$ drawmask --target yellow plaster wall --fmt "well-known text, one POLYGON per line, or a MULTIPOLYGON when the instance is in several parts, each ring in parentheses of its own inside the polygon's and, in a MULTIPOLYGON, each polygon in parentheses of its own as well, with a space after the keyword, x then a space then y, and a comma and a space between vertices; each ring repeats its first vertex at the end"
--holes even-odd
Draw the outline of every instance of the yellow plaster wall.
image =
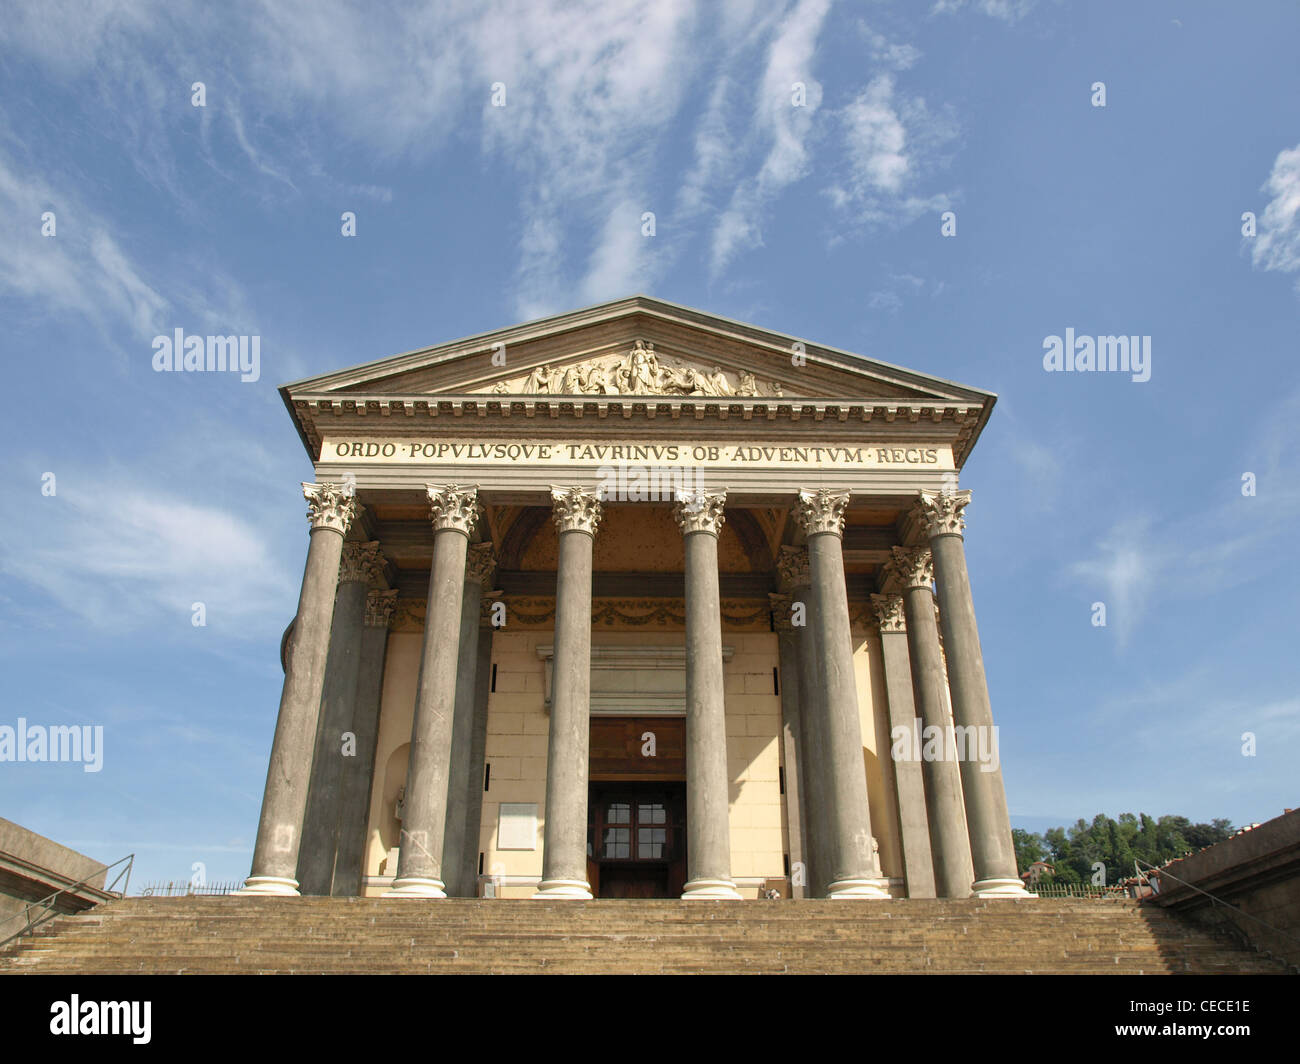
MULTIPOLYGON (((724 633, 723 642, 736 648, 734 658, 724 666, 724 682, 730 798, 731 871, 734 877, 782 878, 783 858, 788 846, 784 797, 780 793, 781 736, 780 697, 774 693, 773 667, 777 665, 777 636, 772 633, 724 633)), ((758 887, 737 887, 745 897, 758 897, 758 887)))
MULTIPOLYGON (((536 646, 553 643, 553 632, 511 632, 507 629, 494 633, 492 660, 496 670, 496 689, 489 695, 486 746, 486 761, 490 765, 489 790, 484 793, 479 841, 485 874, 541 878, 545 812, 546 772, 549 719, 544 703, 544 663, 536 654, 536 646), (498 807, 503 803, 527 802, 537 804, 536 848, 531 851, 497 850, 498 807)), ((504 897, 529 897, 535 891, 533 886, 507 886, 498 893, 504 897)))
MULTIPOLYGON (((418 632, 389 632, 381 699, 380 721, 376 744, 375 776, 371 794, 363 869, 363 876, 393 875, 396 869, 386 869, 389 848, 397 845, 400 823, 392 814, 397 790, 405 782, 406 768, 401 750, 409 748, 423 635, 418 632)), ((367 894, 383 893, 375 888, 368 888, 367 894)))
POLYGON ((903 874, 898 816, 892 763, 890 759, 890 730, 882 651, 878 632, 853 631, 852 635, 864 758, 872 833, 877 841, 882 876, 900 878, 903 874))
MULTIPOLYGON (((497 672, 495 690, 489 695, 486 752, 491 769, 489 789, 484 795, 479 844, 486 874, 541 878, 549 717, 543 704, 544 665, 535 648, 553 642, 552 631, 498 631, 494 634, 492 660, 497 672), (533 851, 497 850, 498 806, 503 802, 536 803, 538 815, 537 847, 533 851)), ((788 845, 786 801, 780 790, 779 768, 782 757, 780 698, 774 691, 772 669, 779 663, 775 633, 723 632, 723 642, 735 650, 724 671, 733 876, 781 879, 788 845)), ((404 781, 422 641, 420 632, 390 633, 382 696, 375 782, 371 798, 365 868, 366 876, 392 875, 386 863, 400 826, 391 813, 397 789, 404 781)), ((853 641, 872 828, 879 845, 883 875, 902 875, 891 768, 878 760, 889 756, 889 728, 878 637, 855 631, 853 641)), ((596 632, 593 641, 599 645, 681 646, 681 632, 596 632)), ((530 885, 504 886, 501 897, 529 897, 534 890, 530 885)), ((756 897, 757 887, 741 887, 742 894, 756 897)))

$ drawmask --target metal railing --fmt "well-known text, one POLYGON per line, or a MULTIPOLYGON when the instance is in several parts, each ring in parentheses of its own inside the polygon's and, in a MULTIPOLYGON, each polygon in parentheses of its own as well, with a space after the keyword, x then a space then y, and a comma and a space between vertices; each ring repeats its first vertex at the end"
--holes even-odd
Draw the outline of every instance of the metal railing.
POLYGON ((53 903, 60 897, 88 886, 102 874, 107 880, 107 873, 119 865, 126 865, 105 888, 91 887, 94 891, 120 898, 125 896, 129 888, 129 882, 135 855, 131 854, 111 864, 104 866, 94 875, 62 888, 42 899, 28 904, 23 911, 0 922, 0 927, 21 920, 25 921, 24 927, 0 940, 0 949, 22 936, 30 933, 36 928, 62 914, 53 909, 53 903), (119 882, 124 882, 121 892, 114 890, 119 882), (34 917, 34 911, 41 914, 34 917))
POLYGON ((1054 884, 1041 882, 1035 884, 1029 883, 1026 889, 1040 897, 1049 897, 1107 899, 1122 899, 1128 896, 1122 886, 1097 886, 1089 884, 1054 884))
MULTIPOLYGON (((1222 906, 1250 920, 1300 947, 1300 940, 1293 935, 1276 927, 1190 882, 1183 880, 1165 868, 1160 868, 1135 858, 1135 870, 1140 878, 1151 887, 1153 898, 1160 896, 1161 892, 1159 880, 1165 876, 1186 887, 1210 899, 1213 905, 1222 906), (1156 875, 1156 883, 1152 884, 1142 867, 1156 875)), ((1251 943, 1252 948, 1272 956, 1271 951, 1263 950, 1251 943)), ((1229 920, 1228 925, 1233 927, 1237 926, 1229 920)), ((1238 933, 1244 935, 1240 928, 1237 928, 1238 933)))
POLYGON ((223 882, 196 884, 192 881, 182 881, 148 884, 140 890, 140 897, 182 897, 205 896, 223 896, 235 893, 244 887, 243 879, 223 882))

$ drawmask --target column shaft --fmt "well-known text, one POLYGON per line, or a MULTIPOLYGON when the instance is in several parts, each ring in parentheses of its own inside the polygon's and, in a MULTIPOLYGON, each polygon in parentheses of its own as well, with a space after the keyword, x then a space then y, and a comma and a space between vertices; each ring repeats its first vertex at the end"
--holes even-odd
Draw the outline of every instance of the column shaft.
POLYGON ((727 755, 717 538, 726 494, 700 495, 677 504, 676 515, 685 535, 687 852, 688 880, 682 898, 739 900, 730 869, 729 778, 727 755))
POLYGON ((465 897, 475 894, 462 879, 467 829, 467 812, 471 766, 470 749, 473 735, 482 595, 482 582, 490 573, 491 545, 485 543, 470 547, 469 570, 463 593, 459 639, 459 655, 447 796, 446 830, 443 845, 443 866, 448 896, 465 897))
POLYGON ((964 520, 961 510, 969 503, 970 491, 946 495, 922 494, 920 509, 925 519, 933 556, 955 726, 965 732, 961 741, 967 753, 960 762, 975 881, 972 889, 980 897, 1023 897, 1028 895, 1018 874, 998 750, 997 731, 993 719, 962 539, 964 520), (972 741, 979 756, 973 756, 972 741))
POLYGON ((301 892, 306 895, 327 895, 331 893, 342 811, 341 794, 345 764, 355 758, 355 741, 345 744, 344 735, 352 731, 369 581, 377 576, 382 563, 378 543, 345 543, 333 618, 320 716, 314 752, 298 871, 301 892))
POLYGON ((951 724, 946 703, 946 677, 940 648, 931 583, 932 561, 928 549, 896 547, 887 569, 890 582, 900 587, 904 604, 914 700, 921 721, 920 750, 936 888, 939 898, 968 898, 972 876, 969 841, 966 830, 960 772, 949 737, 951 724))
POLYGON ((802 723, 804 695, 800 683, 797 632, 790 626, 789 596, 770 596, 774 599, 773 614, 777 630, 780 695, 782 711, 783 760, 785 772, 785 796, 791 872, 791 896, 797 900, 811 896, 807 862, 807 764, 802 723), (802 876, 795 875, 802 865, 802 876))
MULTIPOLYGON (((828 879, 821 873, 826 864, 823 858, 830 846, 831 828, 828 817, 829 801, 823 768, 826 758, 822 724, 825 716, 824 693, 818 670, 817 629, 810 624, 811 580, 806 549, 783 545, 776 562, 783 595, 778 597, 784 616, 776 619, 776 628, 789 628, 794 658, 791 674, 798 692, 798 799, 801 811, 803 876, 805 884, 802 897, 824 898, 828 879)), ((785 705, 786 684, 783 680, 781 702, 785 705)), ((783 661, 782 676, 787 675, 783 661)))
POLYGON ((408 767, 405 812, 401 834, 397 876, 385 897, 445 898, 442 870, 443 845, 459 651, 459 634, 469 536, 478 518, 477 492, 452 486, 442 489, 430 484, 429 493, 434 520, 434 547, 408 767))
POLYGON ((460 883, 470 896, 478 896, 478 862, 482 817, 486 755, 486 742, 491 673, 493 630, 489 627, 480 629, 478 645, 474 715, 469 757, 470 769, 467 783, 469 794, 465 816, 465 838, 460 883))
POLYGON ((370 803, 373 785, 389 620, 396 603, 397 591, 369 591, 361 647, 361 656, 352 729, 356 737, 356 755, 345 760, 342 786, 339 836, 332 891, 333 896, 361 896, 370 803))
POLYGON ((542 881, 534 897, 540 899, 591 899, 586 867, 587 832, 592 580, 594 535, 601 508, 595 495, 575 489, 568 491, 553 490, 555 518, 559 531, 552 704, 548 745, 542 881))
MULTIPOLYGON (((807 766, 803 775, 806 810, 807 840, 805 855, 808 897, 825 898, 830 880, 828 855, 832 845, 833 825, 830 816, 831 795, 828 788, 827 759, 827 742, 824 735, 826 714, 825 691, 821 681, 816 628, 808 623, 795 631, 799 673, 802 766, 807 766)), ((795 607, 802 606, 806 617, 811 611, 812 588, 806 586, 793 589, 791 595, 795 607)))
POLYGON ((343 539, 357 509, 354 498, 329 485, 303 484, 312 527, 297 613, 287 655, 287 665, 266 782, 251 872, 241 893, 298 895, 296 875, 307 796, 311 759, 318 723, 343 539))
POLYGON ((343 754, 343 734, 351 729, 358 672, 362 623, 364 616, 366 585, 358 581, 350 580, 339 585, 335 605, 317 733, 314 749, 298 870, 301 893, 305 895, 330 895, 336 852, 343 754))
POLYGON ((841 538, 848 494, 819 489, 816 493, 801 492, 801 515, 804 521, 812 585, 810 620, 817 628, 816 648, 819 677, 825 692, 822 735, 825 745, 831 835, 826 865, 818 859, 830 898, 888 898, 875 869, 848 603, 844 572, 841 538))
POLYGON ((921 761, 915 759, 913 738, 917 727, 915 702, 901 596, 896 595, 877 595, 872 597, 881 629, 882 655, 892 738, 901 729, 906 734, 906 751, 903 757, 892 756, 898 744, 891 741, 891 759, 898 810, 908 897, 921 898, 936 898, 936 884, 921 761))

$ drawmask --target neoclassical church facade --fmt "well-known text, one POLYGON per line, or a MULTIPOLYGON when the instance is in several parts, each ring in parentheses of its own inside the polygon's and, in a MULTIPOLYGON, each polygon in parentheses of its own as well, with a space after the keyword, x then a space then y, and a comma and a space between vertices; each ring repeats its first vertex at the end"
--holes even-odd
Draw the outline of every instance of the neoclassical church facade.
POLYGON ((407 898, 836 898, 1026 896, 1018 876, 963 542, 969 496, 957 478, 994 405, 993 394, 647 297, 632 297, 300 381, 280 390, 316 470, 304 487, 310 536, 298 610, 281 646, 285 677, 251 872, 243 892, 407 898))

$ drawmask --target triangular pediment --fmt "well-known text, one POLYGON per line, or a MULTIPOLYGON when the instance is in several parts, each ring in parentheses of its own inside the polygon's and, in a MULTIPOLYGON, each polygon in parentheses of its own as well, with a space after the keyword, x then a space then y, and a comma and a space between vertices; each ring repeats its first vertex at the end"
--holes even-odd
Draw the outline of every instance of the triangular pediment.
POLYGON ((284 385, 285 398, 330 393, 346 396, 591 395, 762 397, 850 400, 887 399, 920 402, 985 402, 991 394, 876 360, 642 296, 637 296, 388 358, 284 385))
POLYGON ((636 296, 441 344, 287 384, 279 389, 312 458, 318 457, 326 427, 337 434, 368 414, 450 416, 579 418, 587 415, 652 418, 666 409, 673 418, 688 410, 693 418, 872 420, 944 423, 957 435, 952 444, 959 467, 986 421, 996 398, 993 394, 871 358, 643 296, 636 296))

